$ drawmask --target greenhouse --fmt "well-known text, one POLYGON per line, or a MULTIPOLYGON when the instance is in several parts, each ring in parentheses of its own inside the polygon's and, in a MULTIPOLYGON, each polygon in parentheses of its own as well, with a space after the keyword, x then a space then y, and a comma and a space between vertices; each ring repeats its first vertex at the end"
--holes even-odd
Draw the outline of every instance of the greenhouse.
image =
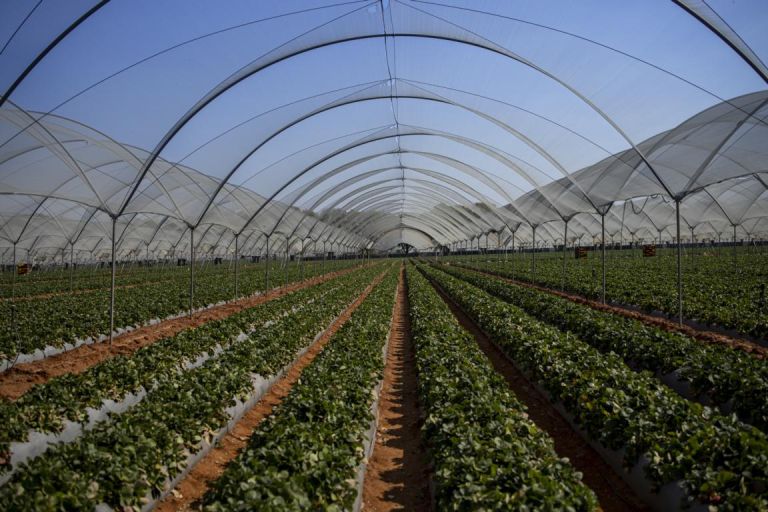
POLYGON ((0 510, 273 510, 604 510, 768 510, 768 3, 758 0, 539 1, 467 0, 299 0, 281 1, 17 0, 0 7, 0 510))

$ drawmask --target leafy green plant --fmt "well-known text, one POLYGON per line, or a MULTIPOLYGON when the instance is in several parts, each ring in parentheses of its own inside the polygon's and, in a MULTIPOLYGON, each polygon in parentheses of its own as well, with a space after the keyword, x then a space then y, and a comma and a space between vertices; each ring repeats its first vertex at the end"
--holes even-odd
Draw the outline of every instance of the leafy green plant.
POLYGON ((528 510, 597 510, 597 501, 593 493, 581 481, 581 476, 567 461, 557 456, 551 439, 528 418, 526 410, 509 389, 508 385, 495 371, 470 335, 462 329, 446 305, 422 276, 417 271, 408 271, 411 322, 419 376, 419 394, 427 415, 423 431, 434 460, 437 510, 480 510, 503 509, 528 510))
POLYGON ((252 378, 254 374, 267 378, 273 376, 293 359, 359 292, 360 287, 382 269, 360 270, 357 278, 310 303, 292 315, 282 317, 267 327, 254 332, 250 337, 231 346, 225 353, 193 369, 173 374, 156 385, 138 405, 87 432, 72 443, 56 445, 40 456, 23 465, 0 490, 0 510, 55 510, 93 507, 102 502, 115 508, 139 510, 145 503, 148 492, 157 497, 165 488, 166 481, 181 472, 190 456, 203 448, 203 444, 230 420, 227 409, 234 405, 236 399, 244 399, 254 391, 252 378))
POLYGON ((388 333, 397 274, 391 271, 331 339, 326 347, 302 373, 301 378, 271 416, 261 423, 249 440, 248 446, 229 466, 205 497, 205 509, 213 511, 254 510, 351 510, 357 495, 355 475, 363 459, 365 438, 372 421, 373 387, 381 380, 384 365, 382 350, 388 333))
POLYGON ((643 458, 648 461, 645 472, 657 488, 679 480, 688 494, 689 503, 700 502, 717 506, 723 510, 765 510, 768 506, 768 440, 762 432, 731 417, 715 414, 711 409, 684 399, 659 382, 649 372, 637 373, 627 367, 615 353, 603 354, 571 334, 561 332, 530 317, 517 307, 500 300, 480 289, 436 269, 426 268, 426 272, 434 279, 464 308, 507 354, 572 415, 593 440, 612 450, 625 450, 625 463, 630 468, 643 458))
POLYGON ((496 278, 454 267, 442 266, 443 270, 521 308, 531 315, 563 330, 571 332, 600 351, 617 353, 630 367, 650 371, 660 375, 676 372, 680 379, 690 383, 696 396, 705 403, 726 404, 742 419, 766 431, 768 427, 768 362, 729 347, 704 343, 679 333, 668 332, 632 319, 597 310, 541 291, 504 282, 496 278))

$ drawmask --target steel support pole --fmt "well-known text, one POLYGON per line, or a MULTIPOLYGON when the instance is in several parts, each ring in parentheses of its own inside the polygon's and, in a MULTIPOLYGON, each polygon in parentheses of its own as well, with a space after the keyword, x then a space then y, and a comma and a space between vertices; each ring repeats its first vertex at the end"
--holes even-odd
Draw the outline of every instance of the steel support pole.
POLYGON ((737 227, 734 223, 733 226, 733 248, 732 252, 733 258, 733 268, 734 272, 736 270, 737 252, 736 245, 737 227))
POLYGON ((12 275, 11 298, 11 323, 12 332, 16 333, 16 342, 17 354, 20 348, 20 338, 18 335, 18 331, 16 327, 16 313, 15 292, 15 288, 18 270, 17 267, 16 242, 13 242, 13 252, 12 275))
POLYGON ((15 289, 17 270, 16 244, 14 241, 13 246, 13 251, 12 276, 11 300, 13 304, 15 297, 15 289))
POLYGON ((533 231, 532 248, 532 275, 531 282, 536 283, 536 257, 535 259, 536 251, 536 226, 532 226, 533 231))
POLYGON ((266 250, 265 273, 265 294, 269 289, 269 269, 270 263, 269 240, 270 236, 266 236, 266 250))
POLYGON ((73 258, 74 248, 73 243, 70 242, 70 267, 69 278, 70 276, 69 283, 70 293, 74 292, 73 291, 73 269, 74 271, 73 262, 73 258))
POLYGON ((239 273, 238 275, 239 269, 239 234, 235 234, 235 250, 234 273, 234 298, 238 298, 238 287, 239 281, 238 283, 239 273))
POLYGON ((285 260, 283 270, 283 278, 284 276, 283 283, 284 287, 287 287, 287 277, 289 262, 289 239, 287 235, 286 237, 285 260))
POLYGON ((299 262, 300 280, 303 281, 304 279, 304 264, 303 259, 305 247, 304 240, 302 240, 301 250, 299 262))
POLYGON ((681 245, 680 222, 680 199, 675 199, 676 217, 676 238, 677 250, 676 259, 678 307, 678 321, 681 326, 683 322, 683 292, 681 270, 681 253, 682 249, 681 245))
POLYGON ((111 259, 111 276, 110 299, 110 318, 109 341, 110 352, 111 351, 113 338, 114 328, 115 297, 116 258, 116 226, 117 218, 112 216, 111 259))
POLYGON ((605 212, 601 216, 601 255, 602 277, 602 286, 601 299, 603 304, 607 303, 606 302, 606 257, 605 234, 605 212))
POLYGON ((515 275, 515 231, 513 231, 512 234, 512 278, 514 281, 515 275))
POLYGON ((194 235, 194 228, 190 228, 190 277, 189 300, 190 300, 189 307, 189 313, 190 319, 193 315, 194 303, 194 274, 195 258, 194 235))
POLYGON ((327 252, 326 246, 326 242, 324 240, 323 245, 323 256, 321 272, 324 274, 325 272, 325 267, 327 252))
POLYGON ((565 220, 564 235, 563 251, 562 262, 562 274, 561 291, 565 291, 566 271, 566 264, 567 246, 568 224, 568 220, 565 220))

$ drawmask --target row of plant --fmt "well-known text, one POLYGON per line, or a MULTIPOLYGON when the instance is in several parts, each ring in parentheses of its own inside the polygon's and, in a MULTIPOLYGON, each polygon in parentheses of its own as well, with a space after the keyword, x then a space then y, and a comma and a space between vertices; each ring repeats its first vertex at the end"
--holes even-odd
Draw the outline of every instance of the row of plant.
MULTIPOLYGON (((255 331, 248 338, 233 345, 224 353, 188 371, 173 374, 162 380, 135 406, 86 432, 74 442, 51 447, 46 453, 21 466, 0 490, 0 510, 72 510, 91 509, 102 503, 119 510, 137 510, 167 489, 169 480, 180 474, 192 456, 204 448, 231 419, 238 400, 246 401, 266 379, 272 378, 296 357, 359 293, 359 286, 340 287, 310 303, 294 314, 280 318, 267 327, 255 331)), ((361 271, 370 280, 381 268, 361 271)))
POLYGON ((184 330, 171 337, 161 339, 128 355, 118 355, 102 362, 81 373, 61 375, 32 388, 16 401, 0 399, 0 458, 6 462, 5 466, 0 463, 0 475, 10 459, 9 443, 27 441, 30 430, 46 433, 61 433, 65 426, 65 420, 86 425, 89 421, 89 410, 100 409, 106 400, 121 401, 129 394, 149 390, 158 383, 173 377, 201 358, 226 349, 247 335, 253 335, 254 331, 341 286, 361 286, 367 277, 358 272, 289 294, 244 310, 226 318, 209 322, 198 327, 184 330))
POLYGON ((685 506, 699 502, 723 510, 765 510, 768 506, 768 439, 762 432, 731 417, 719 415, 709 408, 682 398, 647 372, 637 373, 625 365, 619 356, 613 353, 604 354, 571 334, 562 332, 529 316, 520 309, 493 296, 484 291, 435 268, 426 268, 426 272, 458 303, 467 311, 511 359, 550 395, 551 399, 562 406, 592 439, 608 449, 623 452, 626 466, 644 465, 645 474, 658 491, 669 484, 679 484, 687 495, 685 506))
POLYGON ((243 452, 233 461, 204 498, 205 509, 213 511, 254 510, 351 510, 358 496, 357 475, 365 454, 365 442, 372 442, 372 408, 375 398, 373 391, 382 378, 384 359, 382 352, 388 333, 398 275, 391 269, 387 276, 343 325, 316 359, 303 371, 300 379, 276 410, 255 430, 243 452))
POLYGON ((408 271, 408 292, 412 332, 419 378, 419 397, 427 415, 423 430, 433 460, 437 510, 597 510, 597 501, 593 493, 581 481, 581 476, 567 461, 556 454, 551 438, 529 419, 524 405, 519 402, 501 376, 495 372, 475 341, 459 324, 451 312, 423 276, 413 269, 408 271))
MULTIPOLYGON (((103 266, 78 266, 72 270, 62 267, 40 270, 34 270, 30 273, 12 278, 10 272, 0 272, 0 299, 9 299, 12 293, 17 298, 32 297, 45 294, 64 294, 74 291, 109 289, 111 285, 111 269, 108 264, 103 266)), ((189 280, 189 265, 177 266, 175 260, 166 262, 155 262, 150 265, 118 262, 116 266, 116 286, 120 287, 140 285, 161 280, 189 280)), ((195 274, 203 279, 210 277, 223 282, 232 282, 234 274, 234 263, 229 260, 217 265, 209 261, 195 263, 195 274)), ((255 263, 241 259, 238 266, 239 279, 246 283, 253 276, 262 276, 265 270, 265 261, 255 263)), ((271 272, 281 279, 284 266, 282 261, 270 261, 271 272)), ((312 261, 301 263, 305 272, 316 272, 313 267, 322 267, 322 262, 312 261)), ((288 267, 299 266, 299 261, 293 261, 288 267)), ((327 266, 339 264, 329 260, 327 266)))
MULTIPOLYGON (((27 354, 49 346, 60 347, 77 339, 108 334, 110 322, 109 312, 110 290, 103 289, 74 295, 62 295, 14 302, 0 300, 0 361, 11 359, 17 354, 27 354)), ((132 287, 119 289, 116 294, 115 313, 115 328, 140 325, 154 318, 162 318, 184 312, 189 306, 189 275, 176 274, 176 278, 171 280, 155 281, 132 287)), ((217 274, 205 275, 196 276, 194 304, 197 308, 233 298, 233 279, 223 279, 217 274)), ((320 272, 322 267, 314 266, 303 271, 293 265, 280 276, 270 275, 270 287, 310 277, 312 272, 320 272)), ((264 289, 265 277, 263 272, 253 272, 239 279, 238 294, 243 297, 264 289)), ((335 262, 325 269, 331 271, 351 267, 353 260, 335 262)))
POLYGON ((727 406, 740 418, 766 431, 768 427, 768 361, 758 359, 744 352, 722 345, 706 344, 680 333, 666 331, 634 319, 596 310, 587 306, 538 290, 510 284, 493 277, 451 266, 442 266, 443 270, 521 308, 533 316, 559 328, 574 333, 581 339, 603 352, 616 352, 632 368, 654 372, 659 377, 675 372, 675 377, 690 384, 693 393, 701 402, 727 406))
MULTIPOLYGON (((768 301, 765 295, 765 285, 768 278, 768 259, 763 252, 750 252, 740 249, 735 261, 729 248, 724 250, 710 249, 687 252, 682 263, 683 290, 684 294, 683 309, 685 318, 704 324, 735 330, 743 334, 768 340, 768 301)), ((648 312, 659 311, 674 317, 678 313, 677 296, 676 260, 672 251, 660 251, 658 256, 649 258, 633 257, 619 257, 609 250, 606 268, 607 279, 606 296, 609 301, 637 307, 648 312)), ((564 284, 567 291, 593 298, 601 297, 602 273, 599 254, 590 253, 587 259, 575 260, 570 250, 565 257, 565 279, 563 275, 563 253, 537 253, 535 273, 532 268, 531 254, 507 256, 507 261, 502 261, 504 256, 486 256, 480 259, 460 257, 456 260, 509 277, 539 284, 559 290, 564 284)))

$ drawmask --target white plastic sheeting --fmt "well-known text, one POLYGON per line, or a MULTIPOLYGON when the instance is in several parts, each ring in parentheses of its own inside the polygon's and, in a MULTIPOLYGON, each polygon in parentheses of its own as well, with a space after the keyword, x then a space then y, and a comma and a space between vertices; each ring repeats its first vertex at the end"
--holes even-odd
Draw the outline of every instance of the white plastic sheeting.
POLYGON ((0 169, 0 259, 9 262, 15 245, 18 259, 97 261, 111 256, 112 219, 116 218, 117 258, 167 257, 188 254, 192 229, 198 257, 233 255, 237 236, 240 254, 260 254, 269 235, 271 251, 317 251, 324 242, 342 250, 372 247, 458 245, 492 232, 502 245, 513 235, 526 242, 561 243, 568 223, 568 242, 591 242, 601 231, 601 215, 605 215, 606 235, 615 241, 670 239, 675 233, 675 206, 679 201, 683 238, 718 239, 766 237, 768 170, 768 95, 764 59, 768 7, 758 2, 730 6, 691 0, 640 2, 520 2, 437 0, 379 0, 205 3, 85 1, 60 3, 15 2, 4 6, 0 31, 0 169))

